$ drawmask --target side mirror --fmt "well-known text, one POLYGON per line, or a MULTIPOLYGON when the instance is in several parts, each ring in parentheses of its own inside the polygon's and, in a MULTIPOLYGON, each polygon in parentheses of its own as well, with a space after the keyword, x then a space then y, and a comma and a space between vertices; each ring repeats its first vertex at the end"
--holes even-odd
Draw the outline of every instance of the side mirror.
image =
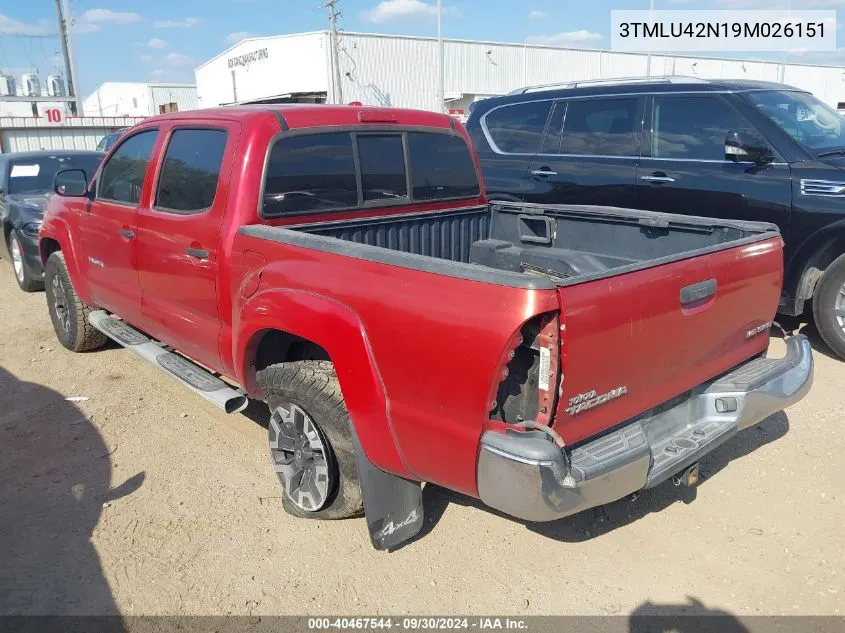
POLYGON ((726 136, 724 148, 726 159, 735 162, 753 162, 759 165, 771 162, 773 159, 772 151, 763 139, 754 135, 736 131, 731 131, 726 136))
POLYGON ((68 197, 77 197, 86 195, 88 188, 87 176, 84 170, 80 169, 68 169, 57 172, 54 178, 54 190, 57 195, 68 197))

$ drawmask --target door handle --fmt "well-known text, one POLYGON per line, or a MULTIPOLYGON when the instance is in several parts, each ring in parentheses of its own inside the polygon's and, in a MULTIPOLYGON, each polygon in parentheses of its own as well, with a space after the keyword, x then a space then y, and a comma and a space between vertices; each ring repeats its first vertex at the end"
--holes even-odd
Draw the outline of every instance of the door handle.
POLYGON ((558 173, 548 168, 542 168, 538 169, 532 171, 531 174, 535 176, 546 177, 552 176, 556 176, 558 173))
POLYGON ((646 176, 641 176, 641 180, 645 182, 663 184, 661 183, 671 183, 675 182, 675 179, 666 175, 665 173, 660 172, 656 172, 646 176))
POLYGON ((188 247, 185 249, 185 253, 190 256, 198 259, 203 260, 208 259, 209 253, 207 250, 188 247))
POLYGON ((134 238, 135 234, 133 231, 126 229, 121 229, 120 231, 119 229, 119 234, 123 237, 127 239, 130 239, 134 238))
POLYGON ((706 280, 683 287, 680 291, 680 302, 682 307, 686 307, 692 304, 697 303, 714 296, 717 290, 717 280, 714 278, 706 280))

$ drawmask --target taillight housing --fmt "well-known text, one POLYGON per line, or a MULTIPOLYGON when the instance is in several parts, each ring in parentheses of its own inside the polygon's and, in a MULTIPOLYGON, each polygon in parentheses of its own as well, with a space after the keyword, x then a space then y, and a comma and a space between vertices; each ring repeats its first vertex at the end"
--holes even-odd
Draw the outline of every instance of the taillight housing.
POLYGON ((509 424, 516 424, 530 419, 544 425, 550 425, 555 408, 560 370, 560 325, 557 311, 539 315, 525 322, 510 338, 505 350, 496 367, 496 372, 488 401, 489 419, 509 424))

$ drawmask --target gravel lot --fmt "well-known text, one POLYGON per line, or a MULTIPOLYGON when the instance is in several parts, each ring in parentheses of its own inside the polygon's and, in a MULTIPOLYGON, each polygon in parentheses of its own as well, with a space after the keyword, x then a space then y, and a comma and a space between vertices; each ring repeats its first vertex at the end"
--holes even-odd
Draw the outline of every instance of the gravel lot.
MULTIPOLYGON (((426 535, 393 554, 373 551, 362 519, 317 523, 293 519, 282 511, 278 484, 267 460, 262 406, 253 404, 245 415, 226 416, 129 352, 114 346, 81 356, 65 351, 54 338, 43 293, 25 295, 17 289, 7 261, 0 264, 0 517, 0 614, 430 614, 625 614, 654 605, 669 609, 699 601, 704 607, 734 614, 839 614, 845 612, 845 515, 845 443, 841 427, 845 411, 845 364, 833 359, 814 335, 816 369, 814 389, 804 401, 737 436, 702 462, 704 480, 695 490, 667 486, 552 524, 526 525, 483 508, 478 502, 432 486, 425 488, 426 535)), ((783 342, 772 340, 772 355, 782 354, 783 342)))

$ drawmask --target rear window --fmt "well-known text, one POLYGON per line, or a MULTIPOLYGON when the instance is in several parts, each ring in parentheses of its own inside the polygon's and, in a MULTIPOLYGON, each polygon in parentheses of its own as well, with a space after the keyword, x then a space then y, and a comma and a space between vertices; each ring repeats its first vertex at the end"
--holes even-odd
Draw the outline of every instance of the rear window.
POLYGON ((432 200, 450 198, 470 197, 479 195, 480 191, 474 162, 464 140, 456 136, 413 132, 408 134, 408 141, 410 160, 412 167, 411 175, 413 198, 417 200, 432 200))
POLYGON ((377 200, 407 198, 408 194, 404 156, 403 143, 401 135, 392 134, 388 135, 357 135, 357 141, 364 202, 377 200))
POLYGON ((346 132, 316 133, 280 138, 272 148, 267 166, 261 215, 265 217, 356 208, 377 205, 473 197, 479 195, 480 189, 474 163, 468 145, 462 137, 446 133, 397 131, 353 134, 346 132))
POLYGON ((272 149, 268 162, 263 201, 263 215, 268 216, 356 207, 358 203, 358 192, 351 136, 347 133, 301 135, 279 140, 272 149))

